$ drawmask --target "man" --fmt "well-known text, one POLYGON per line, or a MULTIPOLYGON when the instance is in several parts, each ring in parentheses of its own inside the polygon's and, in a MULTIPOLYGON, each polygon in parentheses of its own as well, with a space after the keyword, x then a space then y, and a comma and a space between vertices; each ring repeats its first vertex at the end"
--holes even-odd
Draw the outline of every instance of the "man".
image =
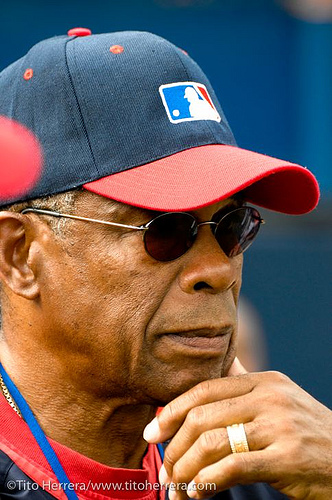
POLYGON ((1 498, 138 498, 146 500, 165 497, 165 483, 169 499, 214 497, 222 499, 332 498, 332 413, 280 373, 246 374, 236 359, 236 310, 241 281, 242 253, 255 238, 262 220, 257 210, 246 205, 248 201, 287 213, 306 213, 318 203, 318 186, 313 176, 304 168, 238 148, 208 80, 188 55, 163 39, 147 33, 127 32, 92 36, 88 29, 76 28, 66 35, 42 42, 0 75, 0 113, 16 119, 33 130, 44 148, 45 165, 41 181, 27 194, 2 204, 0 220, 0 265, 3 322, 1 348, 1 498), (189 86, 215 112, 198 118, 191 115, 184 93, 189 86), (164 408, 154 419, 158 407, 164 408))

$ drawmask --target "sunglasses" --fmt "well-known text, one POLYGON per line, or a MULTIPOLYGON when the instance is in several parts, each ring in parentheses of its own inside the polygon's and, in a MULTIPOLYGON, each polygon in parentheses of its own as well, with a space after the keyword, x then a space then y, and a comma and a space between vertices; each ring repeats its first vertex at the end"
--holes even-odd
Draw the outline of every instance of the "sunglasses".
POLYGON ((99 223, 111 226, 143 231, 143 239, 146 252, 157 261, 166 262, 175 260, 185 254, 192 246, 196 239, 199 226, 210 225, 211 230, 219 245, 228 258, 234 257, 244 252, 251 244, 255 238, 261 225, 264 221, 257 210, 253 207, 245 206, 230 211, 223 215, 219 221, 210 221, 198 223, 194 216, 185 212, 170 212, 160 214, 144 225, 134 226, 83 217, 30 207, 21 211, 22 215, 31 212, 46 215, 99 223))

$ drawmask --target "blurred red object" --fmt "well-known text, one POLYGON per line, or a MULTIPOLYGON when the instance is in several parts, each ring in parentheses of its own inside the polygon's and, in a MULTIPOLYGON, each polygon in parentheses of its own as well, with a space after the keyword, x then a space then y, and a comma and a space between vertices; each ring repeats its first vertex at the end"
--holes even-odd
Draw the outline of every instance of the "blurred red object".
POLYGON ((0 202, 9 201, 26 193, 35 186, 39 179, 42 171, 42 156, 41 147, 33 133, 24 126, 15 121, 0 115, 0 202))

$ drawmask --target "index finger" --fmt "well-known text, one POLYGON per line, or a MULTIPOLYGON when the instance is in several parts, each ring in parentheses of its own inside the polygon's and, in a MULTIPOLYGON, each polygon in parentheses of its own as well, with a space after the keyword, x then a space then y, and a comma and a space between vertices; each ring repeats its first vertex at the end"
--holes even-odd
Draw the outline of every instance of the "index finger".
POLYGON ((241 396, 251 392, 258 382, 255 376, 251 374, 243 374, 241 375, 204 381, 195 386, 166 405, 158 416, 153 419, 146 427, 143 434, 144 439, 151 443, 156 443, 163 442, 173 437, 183 423, 189 411, 195 407, 222 400, 241 396))

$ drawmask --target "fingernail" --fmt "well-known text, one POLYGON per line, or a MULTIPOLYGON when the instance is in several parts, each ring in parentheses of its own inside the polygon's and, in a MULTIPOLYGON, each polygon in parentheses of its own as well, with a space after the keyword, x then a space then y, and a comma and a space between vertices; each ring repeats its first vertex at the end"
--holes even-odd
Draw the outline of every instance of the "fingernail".
POLYGON ((170 489, 168 495, 169 500, 176 500, 177 496, 177 492, 176 489, 170 489))
POLYGON ((145 427, 143 434, 143 437, 146 441, 151 443, 155 443, 159 442, 160 430, 158 420, 156 417, 145 427))
POLYGON ((197 498, 197 487, 195 481, 191 481, 188 485, 187 490, 187 496, 191 498, 197 498))
POLYGON ((162 465, 159 472, 159 480, 160 484, 165 484, 170 483, 170 477, 169 477, 165 468, 164 465, 162 465))

